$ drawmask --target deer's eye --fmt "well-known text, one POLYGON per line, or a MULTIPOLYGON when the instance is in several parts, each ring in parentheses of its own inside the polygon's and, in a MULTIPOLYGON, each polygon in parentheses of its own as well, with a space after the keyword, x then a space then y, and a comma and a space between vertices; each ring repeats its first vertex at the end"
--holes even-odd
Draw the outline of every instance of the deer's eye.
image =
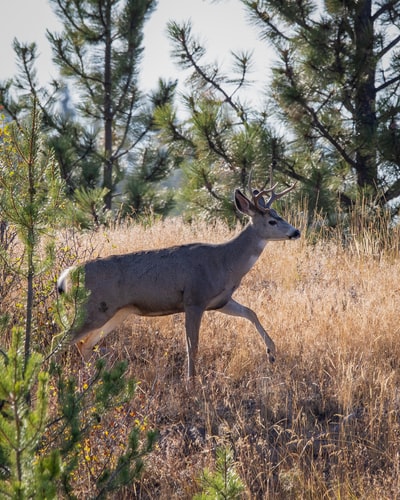
POLYGON ((271 221, 270 219, 269 223, 268 221, 269 225, 273 226, 277 224, 277 221, 272 219, 271 221))

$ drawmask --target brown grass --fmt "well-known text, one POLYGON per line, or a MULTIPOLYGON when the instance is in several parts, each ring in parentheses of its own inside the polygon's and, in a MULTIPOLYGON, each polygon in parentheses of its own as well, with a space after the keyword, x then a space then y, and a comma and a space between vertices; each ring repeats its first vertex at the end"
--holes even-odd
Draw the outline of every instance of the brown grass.
MULTIPOLYGON (((247 321, 207 312, 202 322, 196 386, 188 389, 185 384, 186 352, 182 315, 151 319, 132 317, 104 341, 108 363, 128 359, 131 373, 140 383, 137 395, 130 405, 117 409, 113 416, 106 417, 86 446, 93 462, 111 448, 121 446, 132 422, 141 422, 142 427, 159 429, 160 437, 156 449, 147 459, 145 472, 140 482, 117 496, 121 499, 190 499, 199 489, 198 478, 204 466, 213 467, 216 447, 230 445, 234 452, 236 468, 246 487, 245 499, 295 499, 350 498, 389 499, 400 498, 399 452, 400 438, 400 350, 399 346, 400 260, 392 252, 377 249, 369 233, 345 247, 336 239, 311 244, 304 238, 295 242, 270 243, 235 295, 238 300, 254 309, 276 343, 278 354, 274 366, 268 362, 264 346, 255 329, 247 321)), ((75 240, 77 259, 196 241, 222 241, 234 235, 224 225, 184 225, 179 219, 156 223, 146 229, 140 226, 122 227, 75 240)), ((71 349, 67 363, 76 370, 82 383, 91 375, 91 366, 82 366, 75 349, 71 349)), ((83 498, 90 490, 90 466, 77 479, 77 490, 83 498)))

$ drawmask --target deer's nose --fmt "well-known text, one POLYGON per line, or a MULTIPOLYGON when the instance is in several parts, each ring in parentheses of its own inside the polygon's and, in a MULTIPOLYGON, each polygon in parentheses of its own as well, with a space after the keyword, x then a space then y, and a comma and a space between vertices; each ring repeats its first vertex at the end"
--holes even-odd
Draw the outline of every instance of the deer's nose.
POLYGON ((298 239, 301 235, 300 231, 297 229, 296 229, 289 235, 289 239, 298 239))

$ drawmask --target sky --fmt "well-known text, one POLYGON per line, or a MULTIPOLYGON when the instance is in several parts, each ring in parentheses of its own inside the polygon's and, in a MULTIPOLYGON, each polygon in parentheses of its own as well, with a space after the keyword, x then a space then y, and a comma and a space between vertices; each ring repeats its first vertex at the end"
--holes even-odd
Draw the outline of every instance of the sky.
MULTIPOLYGON (((170 56, 171 44, 166 34, 166 23, 171 20, 179 22, 191 20, 193 33, 199 37, 207 49, 207 62, 212 63, 216 61, 228 70, 232 64, 231 51, 252 51, 254 56, 254 65, 251 77, 254 84, 249 91, 250 99, 256 101, 260 98, 269 74, 271 54, 265 41, 261 41, 255 27, 250 25, 247 13, 238 0, 222 0, 216 3, 209 0, 158 0, 158 5, 144 27, 144 53, 141 67, 140 80, 142 90, 146 91, 157 87, 157 82, 160 77, 174 80, 178 78, 183 86, 184 74, 173 62, 170 56)), ((36 42, 39 56, 37 69, 41 84, 45 84, 58 76, 57 69, 51 62, 51 50, 45 35, 47 28, 51 31, 60 31, 61 27, 47 0, 0 0, 4 7, 7 2, 7 15, 2 18, 0 33, 1 61, 0 68, 0 82, 17 74, 15 54, 12 48, 12 42, 15 37, 21 42, 36 42)))

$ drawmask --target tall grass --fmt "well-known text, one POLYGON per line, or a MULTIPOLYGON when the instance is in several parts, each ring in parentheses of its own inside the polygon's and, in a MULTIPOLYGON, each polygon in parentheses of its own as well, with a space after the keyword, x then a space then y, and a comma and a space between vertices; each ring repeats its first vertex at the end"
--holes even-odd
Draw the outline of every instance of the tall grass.
MULTIPOLYGON (((160 436, 156 451, 152 453, 141 482, 120 494, 120 499, 191 498, 199 491, 199 478, 204 467, 213 469, 216 448, 227 445, 233 450, 236 469, 246 487, 244 499, 295 499, 348 498, 391 499, 400 497, 399 451, 400 445, 400 350, 399 344, 400 270, 398 229, 391 228, 384 214, 375 214, 373 220, 362 207, 341 225, 328 231, 320 224, 314 232, 295 242, 270 243, 235 295, 238 300, 254 309, 276 343, 278 360, 273 365, 268 362, 264 346, 253 326, 244 320, 225 316, 215 312, 206 313, 201 327, 197 384, 189 390, 184 382, 186 357, 183 316, 179 315, 160 318, 131 317, 103 342, 106 358, 111 365, 118 359, 128 359, 131 372, 140 382, 140 390, 128 406, 117 409, 115 415, 104 418, 88 446, 92 454, 91 466, 95 467, 96 457, 123 443, 125 430, 133 420, 159 430, 160 436)), ((91 236, 59 240, 60 268, 70 261, 196 241, 221 242, 236 234, 223 225, 185 224, 178 219, 157 222, 145 228, 134 225, 101 231, 91 236)), ((75 349, 71 348, 66 356, 65 365, 77 373, 82 384, 91 376, 91 365, 83 366, 75 349)), ((83 464, 81 477, 77 478, 77 490, 82 497, 90 493, 90 466, 83 464)), ((300 211, 295 224, 304 225, 306 218, 300 211)), ((140 287, 140 282, 132 281, 132 287, 140 287)))

